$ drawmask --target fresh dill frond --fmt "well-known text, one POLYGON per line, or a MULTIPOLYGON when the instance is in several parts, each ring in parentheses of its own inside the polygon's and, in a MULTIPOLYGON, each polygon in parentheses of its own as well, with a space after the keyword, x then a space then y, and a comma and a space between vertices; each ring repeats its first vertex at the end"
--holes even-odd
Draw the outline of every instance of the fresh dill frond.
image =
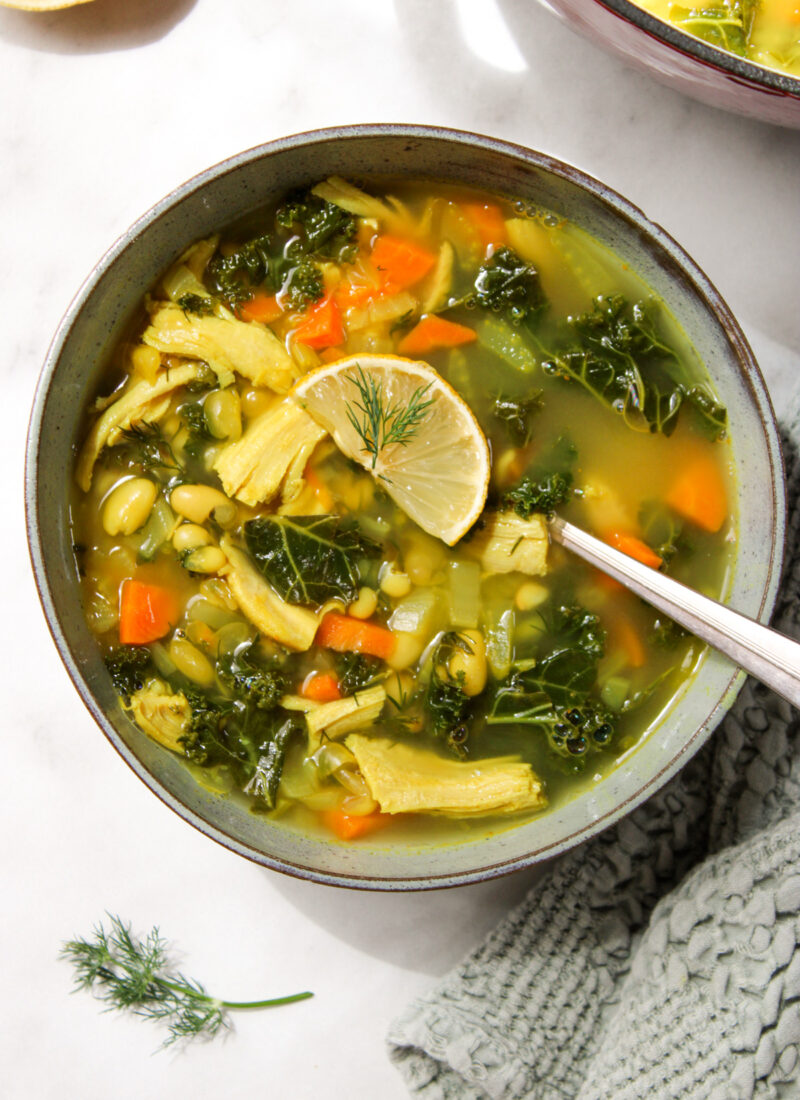
POLYGON ((413 437, 426 417, 435 397, 424 399, 432 384, 421 385, 413 392, 405 406, 399 400, 393 404, 387 402, 384 395, 382 382, 366 374, 359 364, 355 376, 348 375, 348 380, 357 388, 360 399, 347 404, 346 409, 348 420, 363 442, 362 450, 371 456, 371 467, 375 469, 381 450, 392 444, 406 445, 413 437))
POLYGON ((122 443, 117 446, 125 453, 125 457, 138 464, 145 470, 170 470, 179 471, 181 467, 177 461, 169 443, 165 438, 158 424, 146 421, 142 421, 127 428, 121 429, 122 443))
POLYGON ((75 990, 87 989, 112 1010, 129 1011, 138 1016, 163 1023, 169 1030, 162 1047, 197 1038, 209 1039, 230 1026, 228 1011, 278 1006, 310 998, 312 993, 304 992, 283 997, 249 1002, 235 1002, 212 997, 199 982, 194 981, 172 967, 169 960, 167 944, 155 926, 144 939, 137 938, 119 917, 108 914, 110 927, 107 931, 102 922, 94 927, 92 938, 72 940, 63 944, 60 957, 73 965, 75 973, 75 990))

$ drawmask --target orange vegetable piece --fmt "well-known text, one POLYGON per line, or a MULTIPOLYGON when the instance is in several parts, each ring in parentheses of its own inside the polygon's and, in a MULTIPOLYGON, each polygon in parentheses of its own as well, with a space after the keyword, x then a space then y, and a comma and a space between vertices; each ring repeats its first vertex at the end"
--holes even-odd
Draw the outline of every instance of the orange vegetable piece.
POLYGON ((634 668, 640 668, 645 664, 646 656, 644 645, 639 633, 632 621, 626 615, 618 614, 614 619, 610 627, 610 632, 612 643, 621 649, 625 654, 629 665, 634 668))
POLYGON ((119 621, 120 643, 138 645, 145 644, 158 640, 169 632, 180 617, 176 598, 171 591, 162 587, 128 578, 123 582, 120 592, 119 621))
POLYGON ((663 563, 663 559, 641 539, 627 532, 612 531, 605 536, 604 541, 634 559, 651 568, 658 569, 663 563))
POLYGON ((476 230, 484 250, 490 245, 501 246, 508 243, 508 236, 504 218, 499 207, 495 203, 465 202, 460 205, 463 211, 476 230))
POLYGON ((331 702, 342 698, 338 680, 334 674, 328 673, 311 673, 306 678, 301 686, 300 693, 304 697, 317 702, 331 702))
POLYGON ((339 839, 350 840, 366 835, 383 827, 391 821, 391 815, 378 812, 359 816, 347 814, 338 810, 330 810, 322 812, 322 818, 325 824, 339 839))
POLYGON ((384 659, 391 657, 396 645, 396 639, 392 631, 374 623, 331 611, 324 616, 316 632, 315 643, 323 647, 332 649, 338 652, 356 652, 369 654, 384 659))
POLYGON ((316 349, 326 348, 343 343, 345 336, 339 308, 332 295, 328 294, 308 310, 304 319, 295 331, 295 339, 299 342, 316 349))
POLYGON ((267 324, 276 320, 282 315, 283 311, 274 294, 268 294, 259 290, 247 301, 240 304, 237 310, 237 316, 244 321, 253 321, 267 324))
POLYGON ((402 355, 423 355, 437 349, 452 348, 474 342, 477 338, 477 333, 468 327, 435 315, 426 315, 398 342, 398 352, 402 355))
POLYGON ((704 450, 696 453, 677 475, 666 495, 666 503, 683 518, 711 534, 720 530, 727 516, 727 502, 725 486, 721 472, 714 458, 704 450))
POLYGON ((320 353, 320 360, 324 363, 331 363, 342 357, 344 354, 344 349, 340 346, 327 348, 320 353))
POLYGON ((375 240, 370 257, 370 261, 380 274, 384 292, 405 289, 420 281, 433 267, 436 261, 436 255, 410 241, 386 235, 379 235, 375 240))

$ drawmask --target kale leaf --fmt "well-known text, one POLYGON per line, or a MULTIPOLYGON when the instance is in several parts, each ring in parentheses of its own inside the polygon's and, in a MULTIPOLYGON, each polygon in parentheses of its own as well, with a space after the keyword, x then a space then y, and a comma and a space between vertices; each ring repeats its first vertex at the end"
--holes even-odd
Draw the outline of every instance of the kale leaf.
POLYGON ((276 213, 277 224, 298 234, 298 239, 289 246, 293 252, 313 253, 321 257, 341 262, 347 262, 353 260, 356 249, 355 239, 357 230, 357 222, 355 217, 340 207, 315 195, 310 191, 300 191, 288 197, 279 207, 276 213))
POLYGON ((522 519, 528 519, 534 513, 552 514, 559 505, 564 503, 571 497, 573 477, 571 468, 577 456, 577 449, 566 436, 560 436, 527 475, 502 495, 501 503, 504 508, 513 509, 522 519))
POLYGON ((278 594, 289 603, 318 607, 331 598, 339 598, 348 603, 356 598, 360 584, 358 559, 371 556, 379 552, 379 546, 359 532, 356 526, 336 515, 308 516, 292 516, 270 515, 247 521, 244 526, 246 544, 257 566, 278 594))
POLYGON ((349 696, 362 689, 371 683, 382 669, 383 663, 380 659, 362 653, 344 653, 337 656, 336 663, 336 672, 340 691, 343 696, 349 696))
POLYGON ((545 304, 538 273, 533 265, 524 261, 511 247, 503 246, 495 251, 480 267, 475 279, 473 292, 468 296, 468 300, 482 308, 504 314, 510 320, 517 323, 537 313, 545 304))
POLYGON ((202 316, 212 315, 214 312, 214 303, 212 299, 204 296, 192 293, 187 293, 178 299, 177 303, 184 313, 202 316))
POLYGON ((470 734, 474 700, 466 694, 463 685, 465 678, 464 671, 459 672, 454 678, 447 670, 449 662, 457 648, 472 653, 472 643, 465 637, 455 632, 447 632, 442 636, 433 653, 432 670, 425 698, 425 706, 432 719, 434 734, 443 740, 460 757, 467 756, 467 744, 470 734))
POLYGON ((320 299, 324 294, 324 285, 322 273, 314 263, 304 256, 298 264, 290 269, 282 285, 282 291, 286 296, 287 301, 291 308, 301 310, 320 299))
POLYGON ((143 687, 146 674, 152 667, 152 659, 149 649, 145 646, 121 645, 112 651, 105 659, 105 663, 110 675, 114 687, 117 693, 127 702, 132 694, 143 687))
POLYGON ((240 647, 231 653, 220 658, 217 663, 217 671, 220 681, 239 700, 261 710, 272 710, 279 704, 281 697, 288 691, 288 683, 284 674, 278 666, 266 667, 258 661, 254 655, 255 643, 240 647))
POLYGON ((277 291, 283 282, 276 269, 283 257, 276 255, 272 237, 268 234, 262 234, 243 243, 237 248, 225 255, 219 252, 213 256, 206 268, 206 276, 214 293, 223 298, 232 306, 251 298, 255 289, 263 285, 277 291))

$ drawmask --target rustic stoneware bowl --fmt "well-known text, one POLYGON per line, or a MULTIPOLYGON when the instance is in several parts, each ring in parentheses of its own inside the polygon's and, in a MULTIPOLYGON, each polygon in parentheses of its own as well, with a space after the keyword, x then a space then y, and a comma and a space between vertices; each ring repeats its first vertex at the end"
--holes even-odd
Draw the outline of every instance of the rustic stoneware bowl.
POLYGON ((96 392, 105 361, 148 287, 186 246, 288 190, 334 173, 362 180, 383 175, 462 183, 544 205, 588 230, 642 275, 678 319, 706 363, 729 413, 738 491, 739 534, 728 599, 733 607, 764 620, 772 608, 782 560, 784 500, 779 440, 764 383, 740 329, 708 279, 667 234, 624 199, 590 177, 545 155, 476 135, 427 128, 386 125, 320 131, 279 140, 236 156, 182 185, 140 219, 100 261, 66 313, 47 356, 32 413, 26 469, 26 499, 31 555, 42 604, 58 650, 86 706, 121 756, 156 795, 207 836, 264 866, 326 883, 387 890, 437 887, 483 880, 554 856, 608 826, 654 792, 698 750, 735 696, 741 677, 727 661, 711 653, 644 742, 597 788, 531 822, 456 844, 394 849, 364 842, 350 846, 301 835, 199 787, 177 758, 144 736, 123 713, 83 616, 70 537, 69 488, 81 410, 96 392))
POLYGON ((664 83, 707 104, 787 127, 800 128, 800 79, 762 66, 712 46, 643 10, 630 0, 539 0, 543 5, 561 17, 580 33, 598 42, 636 67, 649 72, 664 83))

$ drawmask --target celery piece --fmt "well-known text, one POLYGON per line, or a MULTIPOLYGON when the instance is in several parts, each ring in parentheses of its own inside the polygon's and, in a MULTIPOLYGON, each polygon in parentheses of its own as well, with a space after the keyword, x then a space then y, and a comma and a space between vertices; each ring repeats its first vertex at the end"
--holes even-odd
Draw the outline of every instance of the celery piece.
POLYGON ((176 518, 164 496, 159 496, 156 501, 142 531, 142 540, 139 547, 138 556, 141 561, 152 561, 160 549, 172 536, 177 525, 176 518))
POLYGON ((621 711, 630 691, 630 681, 626 677, 618 676, 613 676, 608 678, 602 688, 600 693, 602 701, 609 710, 617 712, 621 711))
POLYGON ((480 563, 473 561, 451 561, 447 567, 447 592, 450 623, 452 627, 473 629, 477 627, 480 610, 480 580, 481 572, 480 563))
POLYGON ((501 317, 493 315, 479 321, 475 326, 479 341, 484 348, 497 356, 513 368, 526 374, 538 369, 539 359, 525 336, 521 327, 516 327, 501 317))
POLYGON ((515 621, 515 611, 505 603, 491 608, 484 615, 484 641, 487 661, 494 677, 498 680, 502 680, 509 674, 513 660, 514 650, 513 644, 515 621))
POLYGON ((430 587, 419 587, 412 589, 410 594, 398 602, 388 624, 391 630, 423 636, 427 638, 443 625, 443 619, 440 596, 440 590, 430 587))

